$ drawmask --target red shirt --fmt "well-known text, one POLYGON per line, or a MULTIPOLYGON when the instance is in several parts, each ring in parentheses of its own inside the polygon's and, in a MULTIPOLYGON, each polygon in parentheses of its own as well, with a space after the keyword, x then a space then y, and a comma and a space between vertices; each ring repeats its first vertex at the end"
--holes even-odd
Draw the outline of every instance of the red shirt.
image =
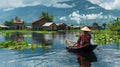
POLYGON ((90 44, 91 36, 89 33, 84 33, 80 34, 80 35, 77 42, 78 45, 77 46, 83 45, 81 46, 89 45, 90 44))

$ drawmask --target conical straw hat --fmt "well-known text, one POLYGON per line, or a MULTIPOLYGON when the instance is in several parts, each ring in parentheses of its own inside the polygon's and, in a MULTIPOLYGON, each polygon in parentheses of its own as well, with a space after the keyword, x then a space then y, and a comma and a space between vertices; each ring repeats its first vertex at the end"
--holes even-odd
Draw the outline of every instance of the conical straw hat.
POLYGON ((83 31, 92 31, 86 26, 80 29, 83 31))

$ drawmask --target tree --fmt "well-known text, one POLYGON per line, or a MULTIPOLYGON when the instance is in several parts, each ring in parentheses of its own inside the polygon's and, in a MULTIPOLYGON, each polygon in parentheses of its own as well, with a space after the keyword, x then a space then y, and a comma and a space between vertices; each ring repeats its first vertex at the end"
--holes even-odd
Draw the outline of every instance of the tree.
POLYGON ((102 25, 104 29, 106 28, 107 24, 105 23, 102 24, 102 25))
POLYGON ((95 29, 99 30, 100 28, 100 26, 96 23, 98 22, 94 22, 92 26, 93 29, 95 29))
POLYGON ((114 21, 109 23, 108 26, 109 29, 113 31, 120 31, 120 18, 117 17, 114 21))
POLYGON ((39 17, 42 18, 48 18, 50 22, 52 22, 54 17, 53 15, 49 15, 47 12, 42 12, 41 16, 39 17))
POLYGON ((8 21, 5 21, 4 23, 5 25, 10 26, 13 24, 13 19, 12 19, 8 21))
POLYGON ((17 16, 16 15, 15 20, 19 20, 21 19, 17 16))

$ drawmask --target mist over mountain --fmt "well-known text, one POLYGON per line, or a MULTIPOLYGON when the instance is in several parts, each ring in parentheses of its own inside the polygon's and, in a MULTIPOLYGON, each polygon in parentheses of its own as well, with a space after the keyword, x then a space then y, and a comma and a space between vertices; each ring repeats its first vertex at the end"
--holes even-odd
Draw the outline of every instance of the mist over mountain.
POLYGON ((94 4, 86 0, 69 0, 71 1, 59 2, 61 4, 67 4, 73 6, 69 8, 57 8, 53 6, 49 7, 51 6, 38 5, 34 6, 30 6, 15 8, 16 9, 6 11, 0 10, 0 22, 2 23, 7 20, 9 20, 16 17, 17 16, 19 17, 27 23, 31 23, 33 21, 38 20, 42 12, 48 12, 50 14, 55 16, 54 21, 54 22, 58 23, 60 22, 72 24, 91 24, 93 22, 98 22, 100 24, 111 21, 113 19, 116 17, 119 17, 120 15, 120 10, 107 10, 101 7, 96 4, 94 4))

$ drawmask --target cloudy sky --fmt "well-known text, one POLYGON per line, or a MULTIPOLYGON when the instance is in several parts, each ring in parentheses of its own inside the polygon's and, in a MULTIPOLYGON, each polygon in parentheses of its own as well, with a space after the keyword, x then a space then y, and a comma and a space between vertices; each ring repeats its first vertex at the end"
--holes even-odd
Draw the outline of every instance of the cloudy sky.
POLYGON ((90 1, 92 3, 97 4, 102 7, 108 10, 119 9, 120 11, 120 0, 87 0, 90 1))
MULTIPOLYGON (((1 0, 0 3, 0 9, 4 9, 8 10, 13 9, 18 7, 31 6, 40 5, 44 5, 50 7, 51 6, 59 8, 69 8, 73 7, 73 5, 69 5, 64 3, 64 4, 57 3, 59 2, 70 1, 68 0, 1 0)), ((120 8, 120 0, 87 0, 90 1, 92 3, 97 4, 102 7, 108 10, 119 9, 120 10, 119 6, 120 8)))
POLYGON ((10 10, 16 8, 21 7, 30 6, 43 5, 48 7, 53 6, 51 7, 62 8, 71 8, 72 6, 73 5, 69 5, 64 3, 63 4, 57 3, 59 2, 70 1, 68 0, 1 0, 0 7, 0 9, 10 10))
POLYGON ((81 14, 83 15, 79 14, 79 11, 75 11, 73 12, 67 16, 60 17, 60 21, 61 20, 67 21, 67 19, 73 20, 77 22, 79 25, 81 21, 86 20, 100 19, 111 19, 116 18, 114 16, 110 15, 103 15, 103 13, 101 12, 97 14, 92 13, 94 14, 81 14))

